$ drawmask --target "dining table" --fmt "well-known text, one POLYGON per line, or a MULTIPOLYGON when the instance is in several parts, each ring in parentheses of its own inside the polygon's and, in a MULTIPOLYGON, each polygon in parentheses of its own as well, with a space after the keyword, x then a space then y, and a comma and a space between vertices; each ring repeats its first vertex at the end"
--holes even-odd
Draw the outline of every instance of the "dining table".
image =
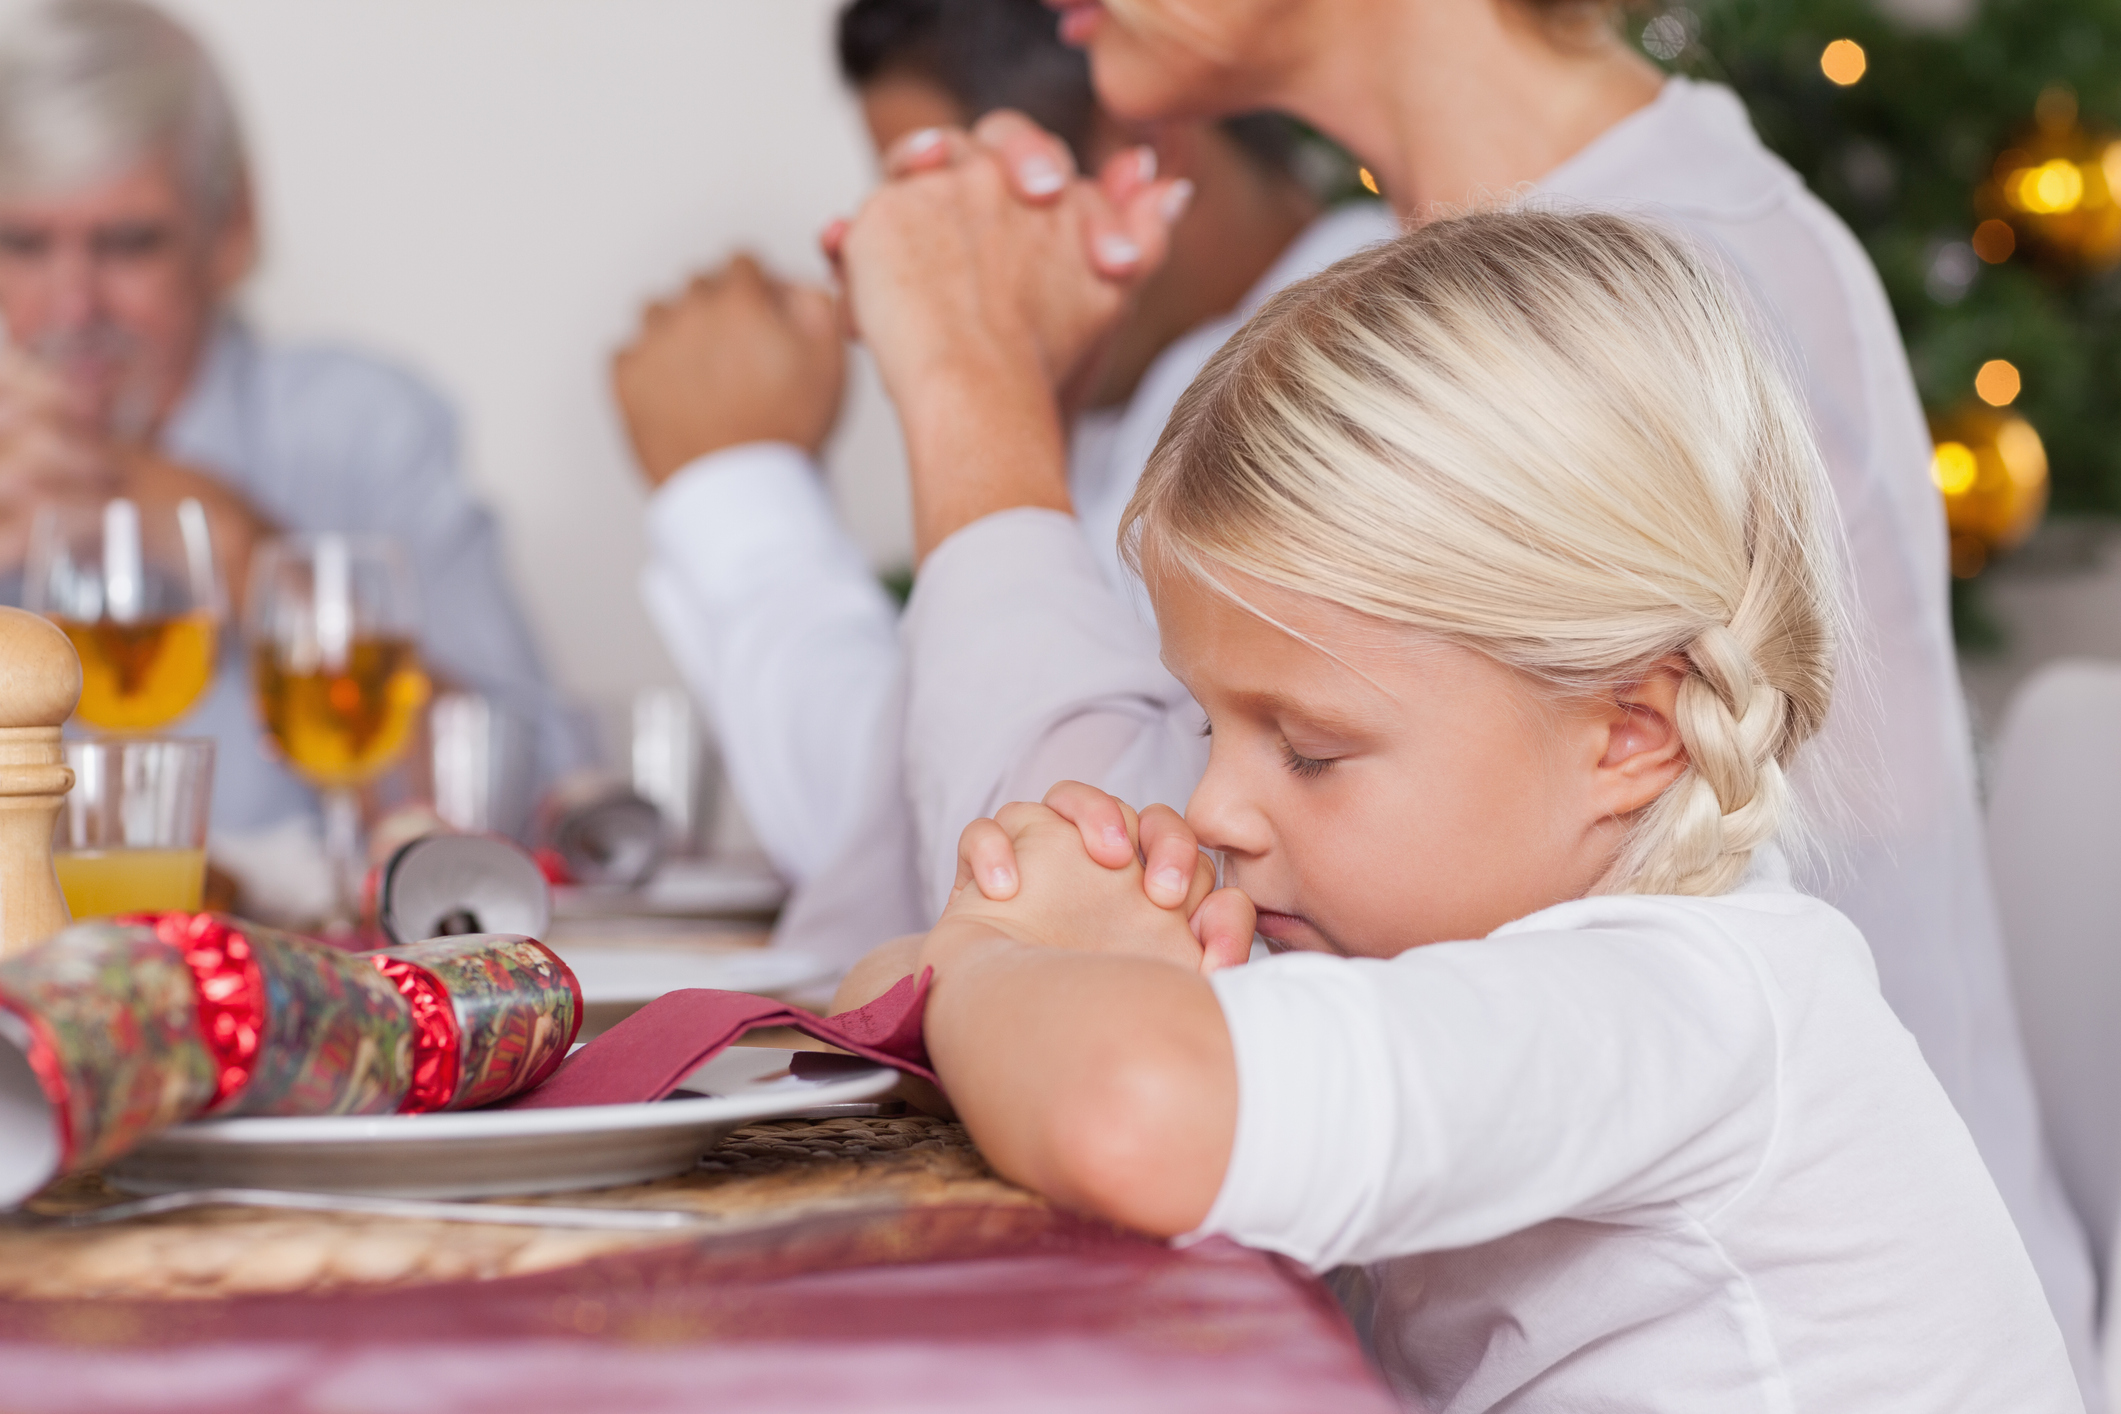
MULTIPOLYGON (((1327 1285, 1288 1259, 1218 1238, 1180 1246, 1066 1210, 994 1173, 957 1121, 890 1100, 750 1124, 731 1132, 682 1174, 626 1186, 508 1198, 507 1220, 223 1205, 100 1219, 97 1214, 134 1200, 94 1172, 62 1179, 0 1224, 0 1414, 535 1414, 543 1410, 770 1414, 786 1411, 1059 1411, 1383 1414, 1406 1407, 1383 1384, 1327 1285), (649 1214, 662 1227, 588 1226, 597 1213, 649 1214)), ((726 928, 707 941, 724 950, 763 941, 726 928)))

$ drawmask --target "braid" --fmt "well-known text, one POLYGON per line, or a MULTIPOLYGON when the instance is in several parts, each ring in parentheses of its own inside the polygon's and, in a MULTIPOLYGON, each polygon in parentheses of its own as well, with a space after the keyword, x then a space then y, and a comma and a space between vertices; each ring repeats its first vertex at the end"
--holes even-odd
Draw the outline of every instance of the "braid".
POLYGON ((1755 492, 1746 539, 1750 558, 1743 596, 1729 622, 1703 627, 1681 651, 1689 669, 1676 695, 1675 724, 1689 767, 1647 811, 1604 887, 1614 891, 1711 895, 1726 891, 1742 878, 1756 849, 1773 839, 1786 822, 1790 796, 1785 767, 1823 722, 1833 684, 1830 616, 1813 606, 1818 591, 1813 551, 1802 529, 1774 512, 1766 496, 1755 492))
POLYGON ((1679 688, 1675 723, 1690 760, 1688 772, 1668 789, 1641 833, 1659 847, 1644 851, 1632 887, 1636 892, 1714 894, 1727 890, 1742 876, 1755 849, 1773 837, 1784 816, 1787 786, 1781 760, 1788 748, 1789 700, 1757 672, 1753 656, 1732 629, 1718 624, 1702 632, 1684 652, 1693 669, 1679 688))

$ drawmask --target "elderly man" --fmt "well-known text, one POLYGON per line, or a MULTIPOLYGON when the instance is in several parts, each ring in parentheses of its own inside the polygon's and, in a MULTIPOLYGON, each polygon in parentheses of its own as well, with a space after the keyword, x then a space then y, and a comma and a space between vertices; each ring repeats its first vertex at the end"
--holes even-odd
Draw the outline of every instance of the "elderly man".
MULTIPOLYGON (((257 236, 243 141, 225 88, 199 44, 169 18, 135 0, 53 0, 20 17, 0 38, 0 308, 11 344, 0 356, 0 573, 14 577, 34 505, 126 493, 147 504, 195 496, 208 508, 231 587, 239 590, 249 545, 277 531, 374 532, 396 537, 411 554, 425 611, 422 650, 438 676, 485 694, 537 729, 541 775, 548 777, 577 759, 576 728, 554 700, 503 576, 494 524, 459 476, 454 422, 445 402, 408 374, 337 349, 270 347, 227 308, 255 259, 257 236)), ((174 731, 216 738, 215 834, 263 831, 312 814, 313 795, 268 753, 250 697, 236 634, 228 633, 214 686, 174 731)))

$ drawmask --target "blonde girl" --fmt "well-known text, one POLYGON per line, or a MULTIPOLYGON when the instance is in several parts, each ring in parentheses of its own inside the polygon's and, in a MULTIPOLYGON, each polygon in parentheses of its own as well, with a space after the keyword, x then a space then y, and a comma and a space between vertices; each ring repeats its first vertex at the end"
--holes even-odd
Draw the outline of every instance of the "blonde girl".
POLYGON ((1183 822, 1070 785, 966 831, 961 890, 935 930, 850 977, 850 1001, 912 963, 935 970, 927 1043, 961 1115, 998 1169, 1056 1199, 1157 1234, 1229 1236, 1323 1269, 1369 1264, 1369 1343, 1403 1396, 1433 1410, 2078 1410, 2060 1335, 2020 1241, 1962 1123, 1882 998, 1865 941, 1843 916, 1788 884, 1789 769, 1826 714, 1834 679, 1835 597, 1817 455, 1789 389, 1718 276, 1674 236, 1617 216, 1521 210, 1441 220, 1280 294, 1210 363, 1180 403, 1129 511, 1129 546, 1154 599, 1166 662, 1205 710, 1213 750, 1183 822), (1197 843, 1221 852, 1227 888, 1197 874, 1180 907, 1158 908, 1144 884, 1197 843), (1234 967, 1255 926, 1277 956, 1234 967))

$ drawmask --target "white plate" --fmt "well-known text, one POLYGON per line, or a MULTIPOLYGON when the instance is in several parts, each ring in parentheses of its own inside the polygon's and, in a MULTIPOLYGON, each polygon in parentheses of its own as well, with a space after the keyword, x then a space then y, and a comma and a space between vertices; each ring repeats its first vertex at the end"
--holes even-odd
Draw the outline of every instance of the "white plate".
POLYGON ((695 954, 667 950, 590 947, 572 948, 563 941, 551 944, 581 982, 585 1006, 644 1005, 667 992, 687 988, 704 988, 776 996, 819 982, 832 973, 831 965, 806 955, 767 949, 695 954))
POLYGON ((202 1187, 260 1188, 408 1198, 464 1198, 594 1188, 638 1182, 685 1171, 727 1133, 745 1123, 877 1098, 896 1084, 897 1071, 846 1059, 827 1079, 798 1079, 788 1072, 793 1051, 732 1047, 687 1078, 685 1088, 705 1095, 644 1104, 357 1117, 245 1118, 197 1122, 165 1131, 107 1167, 109 1180, 130 1192, 155 1193, 202 1187))
POLYGON ((705 860, 676 860, 665 863, 647 883, 636 888, 609 886, 562 886, 553 890, 553 915, 562 919, 638 916, 665 917, 707 917, 769 914, 786 899, 788 887, 763 861, 740 858, 718 858, 705 860))

